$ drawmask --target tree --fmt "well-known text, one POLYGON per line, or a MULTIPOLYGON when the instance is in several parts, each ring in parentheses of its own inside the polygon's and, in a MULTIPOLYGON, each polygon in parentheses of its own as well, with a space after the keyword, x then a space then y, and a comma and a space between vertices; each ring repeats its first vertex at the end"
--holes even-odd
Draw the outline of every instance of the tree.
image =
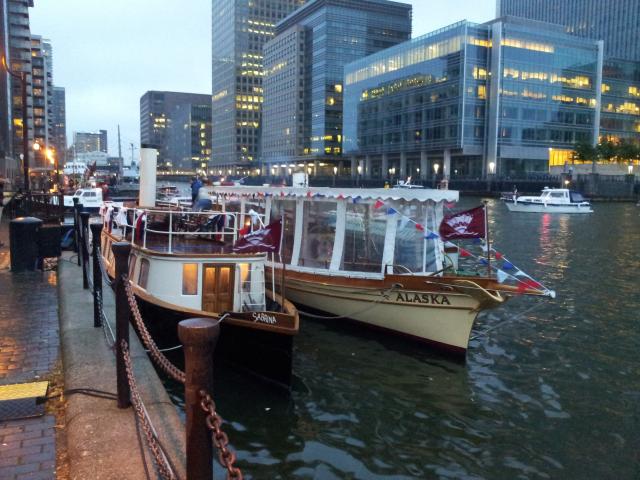
POLYGON ((616 145, 617 154, 617 158, 620 163, 625 163, 632 166, 633 161, 640 157, 640 147, 629 139, 622 139, 618 145, 616 145))
POLYGON ((592 172, 595 173, 596 167, 595 167, 598 156, 598 152, 596 148, 590 143, 586 142, 581 142, 576 144, 574 148, 575 152, 574 159, 585 162, 592 162, 592 172))

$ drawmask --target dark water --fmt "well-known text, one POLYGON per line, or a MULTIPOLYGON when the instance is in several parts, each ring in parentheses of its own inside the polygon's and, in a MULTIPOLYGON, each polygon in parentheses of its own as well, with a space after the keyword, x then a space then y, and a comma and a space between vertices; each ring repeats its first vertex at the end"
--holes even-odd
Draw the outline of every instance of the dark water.
MULTIPOLYGON (((294 372, 298 380, 290 397, 236 373, 216 375, 217 404, 246 479, 308 479, 519 478, 640 479, 640 209, 630 204, 597 204, 593 216, 511 214, 498 202, 493 203, 491 223, 496 245, 523 269, 558 292, 557 300, 516 298, 503 308, 481 316, 474 333, 493 329, 471 343, 466 364, 452 362, 421 347, 350 328, 304 320, 296 345, 294 372)), ((476 205, 475 199, 461 204, 476 205)))

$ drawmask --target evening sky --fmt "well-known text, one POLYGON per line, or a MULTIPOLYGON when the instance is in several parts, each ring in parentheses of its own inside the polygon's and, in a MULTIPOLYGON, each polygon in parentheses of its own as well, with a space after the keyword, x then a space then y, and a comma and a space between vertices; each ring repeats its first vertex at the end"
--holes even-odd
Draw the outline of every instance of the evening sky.
MULTIPOLYGON (((121 0, 99 1, 73 0, 35 0, 35 7, 31 9, 31 34, 40 35, 52 41, 54 64, 54 84, 66 88, 67 124, 68 143, 72 142, 73 131, 95 131, 106 128, 109 134, 109 154, 117 155, 117 124, 121 126, 124 161, 131 159, 131 143, 139 148, 139 99, 147 90, 160 90, 211 93, 211 0, 121 0)), ((495 0, 410 0, 414 6, 413 21, 413 37, 418 36, 464 19, 479 22, 487 21, 495 17, 495 0)))

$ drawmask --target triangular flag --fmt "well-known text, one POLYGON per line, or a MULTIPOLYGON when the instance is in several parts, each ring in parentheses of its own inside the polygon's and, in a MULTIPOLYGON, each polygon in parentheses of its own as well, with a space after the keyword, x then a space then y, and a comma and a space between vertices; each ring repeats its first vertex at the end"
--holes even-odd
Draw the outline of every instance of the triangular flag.
POLYGON ((495 252, 495 257, 497 260, 501 260, 503 258, 503 254, 499 252, 495 252))
POLYGON ((417 223, 416 222, 416 226, 415 224, 417 230, 420 231, 424 231, 424 227, 421 224, 417 223))
POLYGON ((382 201, 380 200, 377 200, 374 206, 375 209, 379 209, 383 207, 386 204, 382 201))
POLYGON ((505 272, 499 269, 497 271, 497 277, 498 283, 503 284, 508 278, 508 274, 505 272))
POLYGON ((389 208, 387 211, 387 215, 393 215, 397 213, 397 211, 393 208, 389 208))
POLYGON ((438 235, 432 232, 427 235, 426 236, 425 238, 429 240, 435 240, 441 238, 438 235))
POLYGON ((520 270, 518 270, 515 274, 516 276, 523 277, 528 277, 528 275, 522 271, 520 270))
POLYGON ((342 194, 339 194, 337 198, 337 199, 342 200, 345 198, 342 194))
POLYGON ((241 228, 243 229, 238 230, 238 234, 242 236, 247 235, 249 232, 250 234, 250 227, 246 226, 248 227, 241 228))
POLYGON ((507 270, 511 270, 515 268, 514 265, 507 261, 505 261, 505 263, 503 265, 503 269, 507 270))
POLYGON ((360 198, 361 197, 356 196, 355 198, 354 196, 352 200, 354 204, 357 204, 360 198))
POLYGON ((312 192, 310 191, 307 192, 307 197, 311 198, 312 196, 312 192))
POLYGON ((478 238, 475 238, 473 241, 473 243, 477 245, 482 243, 482 239, 478 238))
POLYGON ((487 264, 488 266, 488 262, 485 258, 481 258, 480 261, 481 264, 486 266, 487 264))
POLYGON ((282 190, 280 193, 281 198, 282 197, 286 196, 285 195, 285 194, 282 190))
POLYGON ((464 249, 461 248, 459 249, 460 257, 464 258, 472 256, 471 255, 471 253, 464 249))
POLYGON ((455 207, 456 205, 456 203, 454 202, 446 202, 445 205, 446 208, 450 209, 455 207))

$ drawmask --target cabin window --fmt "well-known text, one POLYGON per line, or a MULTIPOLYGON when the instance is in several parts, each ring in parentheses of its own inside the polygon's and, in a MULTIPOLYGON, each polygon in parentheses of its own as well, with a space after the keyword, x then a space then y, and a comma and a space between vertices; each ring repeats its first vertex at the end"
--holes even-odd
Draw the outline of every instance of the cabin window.
POLYGON ((435 231, 431 221, 426 222, 428 209, 428 205, 421 203, 407 204, 398 208, 400 213, 396 233, 394 257, 394 273, 401 274, 411 272, 415 273, 438 270, 434 267, 436 263, 434 241, 425 239, 426 231, 435 231), (416 223, 426 227, 425 233, 416 228, 416 223))
POLYGON ((375 209, 373 205, 363 204, 347 204, 344 249, 340 270, 348 271, 381 272, 387 219, 386 209, 375 209))
POLYGON ((337 202, 304 202, 303 225, 299 265, 304 267, 328 269, 331 263, 335 238, 336 228, 336 216, 337 202))
POLYGON ((146 290, 148 280, 150 265, 149 261, 146 259, 141 259, 138 277, 138 286, 146 290))
POLYGON ((136 255, 131 255, 129 258, 129 264, 128 275, 130 279, 134 278, 134 274, 136 263, 137 258, 136 255))
POLYGON ((250 264, 240 264, 240 287, 242 311, 259 311, 265 309, 265 289, 264 264, 250 264))
POLYGON ((182 292, 182 295, 197 295, 198 291, 198 264, 183 264, 182 292))
POLYGON ((276 200, 274 199, 272 204, 271 217, 272 222, 279 219, 284 219, 284 229, 281 247, 282 255, 282 259, 284 263, 290 263, 291 261, 293 250, 295 229, 296 203, 294 200, 276 200))

